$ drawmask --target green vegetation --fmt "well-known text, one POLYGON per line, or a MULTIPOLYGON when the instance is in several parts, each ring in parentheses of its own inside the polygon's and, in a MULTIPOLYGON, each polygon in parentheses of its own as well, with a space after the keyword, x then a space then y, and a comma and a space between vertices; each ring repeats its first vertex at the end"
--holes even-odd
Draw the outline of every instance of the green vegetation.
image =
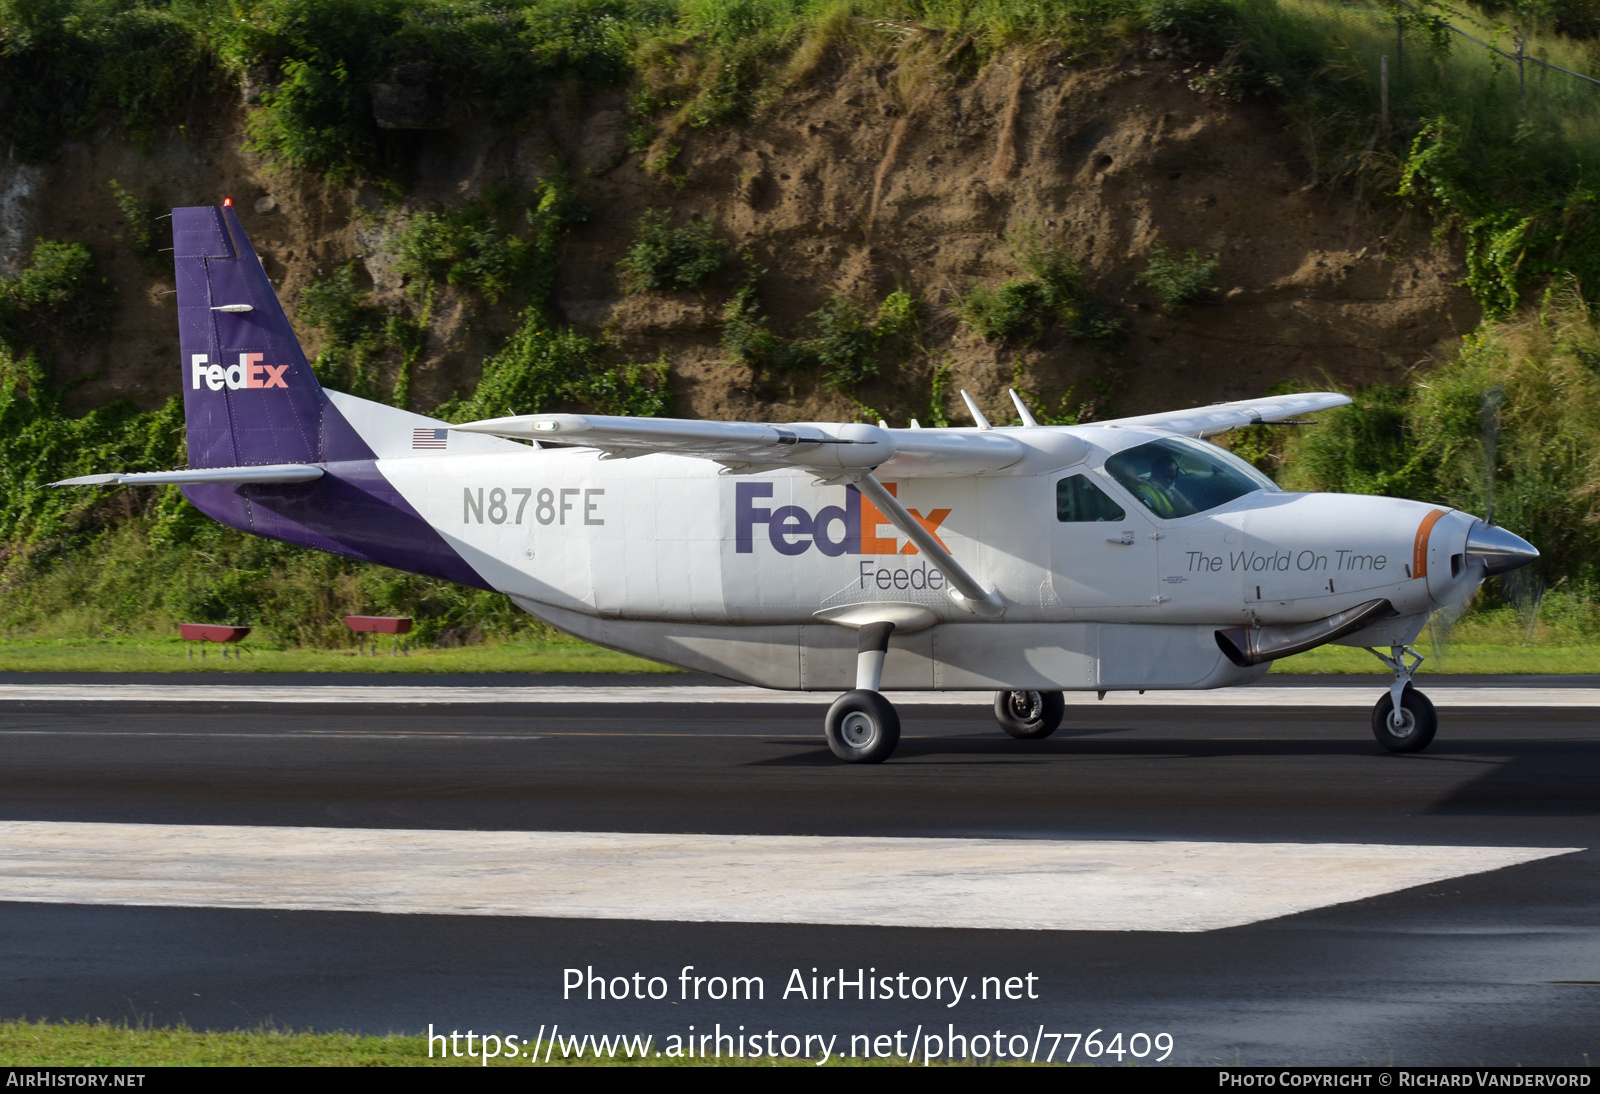
MULTIPOLYGON (((340 647, 354 643, 340 619, 347 614, 408 615, 418 620, 414 638, 425 645, 556 637, 501 596, 369 566, 232 531, 205 518, 174 490, 113 494, 96 504, 90 491, 55 490, 49 494, 87 507, 57 522, 71 531, 36 541, 35 551, 13 559, 6 573, 7 595, 0 602, 0 633, 33 639, 170 637, 179 622, 249 623, 258 629, 253 639, 268 647, 311 646, 340 647), (116 499, 143 508, 112 522, 100 521, 116 499)), ((113 454, 100 466, 120 466, 113 454)))
POLYGON ((759 272, 751 275, 722 307, 722 347, 730 363, 745 366, 755 372, 780 374, 798 371, 812 362, 802 344, 778 336, 769 329, 758 291, 759 272))
POLYGON ((182 14, 165 4, 16 0, 0 1, 0 77, 8 100, 0 119, 0 134, 24 159, 41 160, 64 140, 82 137, 114 117, 128 133, 147 143, 184 116, 191 107, 223 82, 200 24, 208 14, 190 10, 182 14))
MULTIPOLYGON (((871 58, 902 93, 919 79, 955 88, 999 55, 1073 66, 1113 58, 1129 46, 1183 61, 1198 92, 1280 107, 1299 136, 1316 179, 1402 210, 1424 211, 1465 243, 1469 286, 1491 320, 1449 361, 1409 386, 1359 392, 1357 405, 1302 433, 1250 429, 1232 444, 1288 485, 1403 494, 1480 511, 1485 507, 1481 413, 1486 392, 1503 391, 1495 515, 1542 547, 1547 613, 1600 599, 1598 336, 1590 309, 1600 286, 1600 89, 1558 72, 1517 65, 1443 29, 1434 13, 1508 49, 1521 27, 1528 54, 1593 75, 1600 20, 1594 0, 1513 0, 1486 8, 1355 6, 1324 0, 786 0, 510 0, 489 6, 448 0, 0 0, 0 139, 29 161, 111 124, 149 145, 242 92, 255 147, 277 162, 398 193, 414 143, 379 127, 385 94, 405 89, 432 126, 470 115, 522 126, 557 94, 625 86, 630 104, 630 146, 664 170, 681 129, 747 123, 840 50, 871 58), (1387 111, 1379 94, 1381 58, 1389 57, 1387 111)), ((341 610, 392 610, 437 620, 433 640, 508 639, 538 629, 495 598, 388 575, 209 528, 171 492, 49 491, 43 484, 78 472, 172 467, 184 458, 177 405, 149 414, 118 405, 70 420, 49 377, 62 347, 104 339, 114 301, 82 244, 40 240, 20 274, 0 285, 0 538, 1 626, 35 634, 76 619, 91 633, 127 636, 182 617, 258 623, 281 644, 343 641, 333 621, 341 610), (178 552, 201 550, 217 577, 179 578, 178 552), (73 598, 95 594, 113 602, 99 622, 72 616, 73 598), (93 584, 114 560, 123 589, 93 584)), ((481 385, 440 409, 454 419, 569 407, 648 415, 670 408, 665 364, 618 363, 610 345, 554 325, 548 312, 561 240, 584 216, 560 170, 535 190, 389 220, 409 304, 381 305, 357 267, 338 268, 300 300, 301 312, 324 335, 317 372, 345 390, 408 405, 411 367, 428 337, 437 292, 457 292, 476 315, 496 317, 481 385)), ((788 338, 771 330, 752 275, 723 306, 727 358, 765 375, 814 375, 844 395, 921 352, 919 302, 902 292, 874 306, 831 298, 788 338)), ((957 313, 978 336, 1020 348, 1056 335, 1112 344, 1121 326, 1087 291, 1084 274, 1065 247, 1026 231, 1011 238, 1017 277, 964 294, 957 313)), ((675 227, 664 209, 646 216, 621 272, 634 291, 702 287, 734 261, 709 220, 675 227)), ((1139 280, 1170 310, 1193 300, 1215 274, 1215 256, 1155 251, 1139 280)), ((113 183, 124 247, 145 259, 155 250, 154 201, 113 183)), ((935 362, 930 424, 942 423, 949 362, 935 362)), ((1600 635, 1576 607, 1559 642, 1600 635)), ((1044 419, 1067 420, 1080 413, 1063 397, 1044 419)))
POLYGON ((870 312, 845 297, 834 295, 807 318, 815 332, 811 338, 786 339, 772 332, 766 324, 757 289, 758 272, 736 291, 724 306, 722 343, 731 363, 769 374, 795 374, 807 369, 819 369, 821 382, 827 389, 849 395, 859 385, 880 375, 886 368, 923 352, 920 344, 921 307, 917 299, 903 289, 890 293, 870 312))
MULTIPOLYGON (((1502 393, 1494 473, 1495 520, 1535 543, 1543 554, 1536 567, 1550 586, 1563 582, 1587 601, 1600 594, 1600 488, 1600 321, 1575 290, 1549 293, 1541 308, 1519 319, 1490 322, 1465 341, 1457 357, 1406 388, 1377 388, 1358 393, 1353 406, 1321 416, 1324 423, 1286 438, 1279 478, 1287 487, 1410 496, 1483 514, 1488 502, 1484 437, 1484 396, 1495 388, 1502 393)), ((1578 633, 1600 635, 1599 618, 1583 625, 1578 633)))
POLYGON ((0 282, 0 342, 9 347, 27 347, 47 363, 52 352, 68 341, 88 342, 103 334, 109 327, 111 301, 108 286, 95 276, 93 258, 84 244, 39 240, 18 277, 0 282))
MULTIPOLYGON (((629 1058, 621 1047, 597 1060, 592 1043, 583 1046, 583 1056, 564 1057, 559 1047, 552 1050, 548 1061, 534 1058, 530 1042, 527 1056, 467 1056, 465 1035, 456 1044, 463 1055, 430 1056, 426 1036, 299 1032, 267 1028, 252 1031, 202 1032, 185 1027, 152 1029, 102 1023, 33 1023, 24 1021, 0 1023, 0 1066, 17 1068, 46 1066, 131 1068, 195 1066, 514 1067, 593 1067, 598 1066, 701 1067, 817 1067, 818 1059, 726 1056, 705 1058, 658 1055, 657 1050, 665 1048, 659 1036, 652 1041, 651 1056, 629 1058)), ((906 1067, 904 1059, 855 1058, 835 1055, 828 1066, 857 1067, 906 1067)))
POLYGON ((824 385, 835 391, 848 392, 857 385, 879 375, 886 357, 902 359, 913 352, 919 324, 917 300, 904 290, 897 290, 886 297, 871 316, 843 297, 834 296, 810 317, 817 329, 817 336, 805 344, 822 368, 824 385))
MULTIPOLYGON (((1437 624, 1424 629, 1416 645, 1427 658, 1420 671, 1424 673, 1503 673, 1600 674, 1600 606, 1588 591, 1567 586, 1551 591, 1539 602, 1504 604, 1503 578, 1492 581, 1479 596, 1477 605, 1452 625, 1437 624)), ((1273 663, 1274 673, 1388 673, 1370 653, 1357 648, 1329 645, 1273 663)))
POLYGON ((652 364, 605 365, 604 344, 567 329, 552 329, 531 309, 503 349, 485 362, 479 386, 471 398, 442 405, 434 413, 449 420, 464 421, 569 408, 580 405, 591 406, 600 413, 636 416, 658 416, 669 412, 672 400, 667 385, 668 366, 664 358, 652 364))
MULTIPOLYGON (((344 647, 353 641, 339 617, 372 612, 416 617, 415 640, 427 646, 557 637, 501 596, 375 568, 231 531, 198 514, 176 491, 52 490, 50 481, 109 469, 160 470, 184 463, 182 408, 177 398, 150 414, 120 402, 75 419, 65 414, 48 365, 62 344, 103 336, 110 312, 106 292, 85 246, 43 241, 18 278, 0 283, 0 538, 9 548, 0 563, 0 632, 40 640, 166 637, 178 622, 250 623, 262 647, 344 647)), ((400 232, 408 275, 425 282, 418 321, 380 309, 351 266, 306 289, 301 313, 327 335, 315 369, 335 387, 382 399, 378 364, 394 346, 414 346, 428 315, 426 300, 434 282, 452 283, 470 294, 515 293, 528 302, 520 327, 487 363, 477 393, 439 409, 457 420, 575 406, 629 414, 659 414, 669 406, 665 363, 609 365, 602 344, 547 324, 540 310, 553 285, 555 249, 566 227, 581 217, 564 186, 551 182, 521 204, 516 235, 475 209, 400 232)), ((392 397, 404 403, 403 371, 392 397)))
MULTIPOLYGON (((557 167, 528 193, 492 188, 482 200, 469 202, 445 212, 424 211, 403 219, 396 227, 392 244, 396 268, 413 303, 394 312, 377 306, 358 263, 349 263, 302 291, 299 314, 306 323, 324 333, 323 347, 312 366, 323 383, 358 396, 409 407, 411 370, 427 338, 438 289, 446 284, 460 292, 477 315, 503 299, 521 301, 537 326, 553 292, 560 244, 570 230, 588 221, 592 213, 578 201, 564 172, 557 167), (387 393, 379 376, 386 371, 395 377, 387 393)), ((572 396, 582 402, 582 390, 572 396)))
POLYGON ((1136 280, 1150 290, 1167 311, 1177 311, 1198 298, 1214 279, 1219 262, 1217 254, 1202 257, 1196 250, 1191 249, 1184 255, 1175 255, 1158 246, 1152 251, 1145 269, 1136 280))
POLYGON ((310 284, 301 293, 299 315, 308 326, 322 330, 325 337, 322 350, 311 365, 321 383, 366 399, 382 399, 377 372, 379 363, 396 341, 390 334, 400 335, 399 317, 391 317, 373 303, 368 289, 363 285, 359 262, 350 262, 336 269, 330 278, 310 284))
POLYGON ((73 638, 0 641, 0 672, 134 672, 243 673, 277 672, 419 674, 472 673, 673 673, 676 669, 560 636, 548 639, 522 638, 500 642, 488 640, 465 646, 433 647, 412 642, 406 654, 397 656, 388 637, 368 647, 365 655, 354 645, 334 647, 275 647, 269 631, 259 643, 254 632, 244 645, 242 657, 222 659, 219 646, 208 646, 202 658, 199 643, 182 642, 169 636, 141 638, 73 638))
POLYGON ((411 217, 400 230, 394 245, 397 269, 414 295, 428 300, 435 285, 445 283, 474 293, 491 303, 521 293, 526 301, 537 306, 546 306, 553 288, 560 243, 569 231, 591 220, 593 213, 577 199, 567 173, 558 165, 553 165, 548 176, 528 194, 491 187, 485 198, 442 213, 424 212, 411 217))
POLYGON ((688 290, 701 287, 729 261, 728 249, 716 236, 714 223, 709 219, 697 220, 676 228, 671 226, 671 212, 665 209, 650 209, 642 216, 637 228, 635 241, 619 264, 625 286, 629 292, 656 290, 688 290))
POLYGON ((1109 314, 1088 292, 1081 267, 1064 246, 1043 241, 1031 227, 1009 237, 1012 257, 1027 275, 1004 282, 998 288, 974 287, 961 298, 956 308, 963 322, 984 339, 1032 344, 1056 327, 1070 337, 1094 340, 1113 340, 1122 333, 1122 322, 1109 314))
POLYGON ((160 220, 168 215, 168 208, 157 190, 153 186, 142 197, 126 189, 115 179, 110 179, 109 187, 124 222, 123 230, 118 235, 118 239, 136 256, 149 265, 164 265, 158 241, 161 237, 160 220))
POLYGON ((90 502, 81 494, 49 489, 47 482, 112 466, 136 471, 169 468, 182 448, 181 413, 175 401, 155 414, 140 414, 126 404, 111 405, 74 420, 61 411, 60 394, 49 379, 49 362, 64 342, 88 341, 102 334, 108 325, 108 291, 94 273, 92 256, 84 245, 42 241, 33 248, 31 263, 13 280, 0 283, 0 540, 8 544, 8 562, 43 545, 70 539, 90 502))
MULTIPOLYGON (((397 185, 405 160, 388 154, 377 114, 396 88, 423 104, 420 124, 446 126, 468 114, 521 125, 561 88, 629 85, 634 149, 669 163, 671 137, 680 129, 747 122, 790 85, 808 78, 833 50, 850 49, 905 68, 906 79, 965 80, 1006 49, 1079 61, 1112 56, 1131 39, 1191 63, 1197 90, 1281 105, 1300 135, 1318 178, 1429 211, 1465 237, 1475 295, 1495 314, 1504 314, 1552 274, 1573 273, 1584 287, 1600 284, 1600 222, 1591 181, 1600 173, 1600 101, 1593 86, 1537 66, 1527 71, 1442 28, 1436 14, 1510 50, 1515 26, 1525 29, 1527 54, 1589 74, 1600 21, 1592 0, 1526 0, 1490 5, 1490 13, 1423 0, 1424 15, 1386 3, 1363 7, 1321 0, 975 0, 516 0, 490 6, 442 0, 0 0, 0 79, 7 96, 0 137, 31 160, 110 121, 147 140, 180 125, 207 96, 244 91, 252 101, 249 127, 258 149, 283 164, 397 185), (1390 55, 1388 113, 1379 104, 1379 60, 1390 55)), ((1039 319, 1060 302, 1019 283, 970 309, 985 338, 1038 337, 1039 319)))

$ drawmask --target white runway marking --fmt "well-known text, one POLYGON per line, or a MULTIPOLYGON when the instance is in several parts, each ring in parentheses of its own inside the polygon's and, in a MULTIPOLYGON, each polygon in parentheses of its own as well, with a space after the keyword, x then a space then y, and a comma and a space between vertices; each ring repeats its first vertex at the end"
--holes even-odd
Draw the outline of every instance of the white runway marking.
MULTIPOLYGON (((514 687, 373 686, 319 685, 312 686, 159 684, 0 685, 0 701, 330 704, 591 704, 597 711, 616 705, 701 704, 795 704, 827 706, 839 692, 793 692, 741 686, 514 687)), ((1207 691, 1110 692, 1102 705, 1133 706, 1348 708, 1370 709, 1386 686, 1375 683, 1370 686, 1320 687, 1255 686, 1207 691)), ((1455 686, 1429 687, 1424 678, 1418 685, 1438 707, 1518 708, 1600 708, 1600 688, 1530 688, 1455 686)), ((992 705, 994 692, 897 691, 885 693, 899 705, 992 705)), ((1067 692, 1068 705, 1096 705, 1093 692, 1067 692)))
POLYGON ((1087 930, 1200 931, 1236 926, 1576 851, 1572 848, 771 836, 401 830, 38 822, 0 822, 0 900, 55 903, 488 915, 639 920, 1087 930))

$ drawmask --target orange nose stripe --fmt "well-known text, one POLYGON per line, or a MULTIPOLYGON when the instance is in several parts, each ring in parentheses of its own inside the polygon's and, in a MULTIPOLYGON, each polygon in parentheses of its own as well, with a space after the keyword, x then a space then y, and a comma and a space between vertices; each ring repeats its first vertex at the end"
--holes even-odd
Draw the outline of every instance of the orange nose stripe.
POLYGON ((1415 537, 1412 568, 1412 577, 1417 578, 1426 578, 1427 572, 1428 544, 1432 529, 1445 514, 1444 510, 1435 509, 1425 516, 1420 524, 1415 537))

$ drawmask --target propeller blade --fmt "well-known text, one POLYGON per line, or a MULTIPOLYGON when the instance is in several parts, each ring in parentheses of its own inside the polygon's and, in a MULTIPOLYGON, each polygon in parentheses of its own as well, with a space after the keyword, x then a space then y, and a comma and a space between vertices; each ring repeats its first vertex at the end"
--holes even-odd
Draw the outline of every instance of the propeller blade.
POLYGON ((1497 384, 1484 393, 1481 402, 1483 445, 1485 457, 1486 491, 1486 506, 1485 523, 1492 525, 1493 521, 1495 479, 1497 474, 1497 452, 1500 429, 1500 411, 1504 401, 1503 388, 1497 384))

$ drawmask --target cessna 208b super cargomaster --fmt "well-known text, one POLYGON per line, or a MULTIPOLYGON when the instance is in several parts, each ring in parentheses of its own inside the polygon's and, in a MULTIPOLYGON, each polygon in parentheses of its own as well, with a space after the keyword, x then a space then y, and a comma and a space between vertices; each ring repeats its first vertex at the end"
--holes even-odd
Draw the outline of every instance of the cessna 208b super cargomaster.
POLYGON ((995 690, 997 720, 1015 738, 1046 737, 1063 719, 1063 691, 1211 689, 1259 680, 1274 659, 1332 642, 1372 649, 1394 673, 1371 719, 1378 742, 1396 753, 1424 749, 1437 728, 1432 704, 1410 684, 1421 657, 1409 648, 1432 611, 1467 597, 1488 577, 1531 562, 1538 552, 1514 534, 1456 510, 1387 497, 1286 493, 1243 461, 1202 438, 1348 403, 1337 393, 1257 399, 1073 427, 1040 426, 1016 399, 1023 427, 993 428, 968 398, 977 428, 902 429, 860 424, 754 424, 545 413, 455 425, 320 388, 232 207, 176 208, 173 223, 189 470, 76 478, 71 484, 181 484, 186 498, 216 520, 247 532, 506 594, 527 611, 568 633, 608 647, 767 688, 843 691, 824 720, 828 746, 844 761, 881 762, 898 744, 899 720, 885 690, 995 690))

